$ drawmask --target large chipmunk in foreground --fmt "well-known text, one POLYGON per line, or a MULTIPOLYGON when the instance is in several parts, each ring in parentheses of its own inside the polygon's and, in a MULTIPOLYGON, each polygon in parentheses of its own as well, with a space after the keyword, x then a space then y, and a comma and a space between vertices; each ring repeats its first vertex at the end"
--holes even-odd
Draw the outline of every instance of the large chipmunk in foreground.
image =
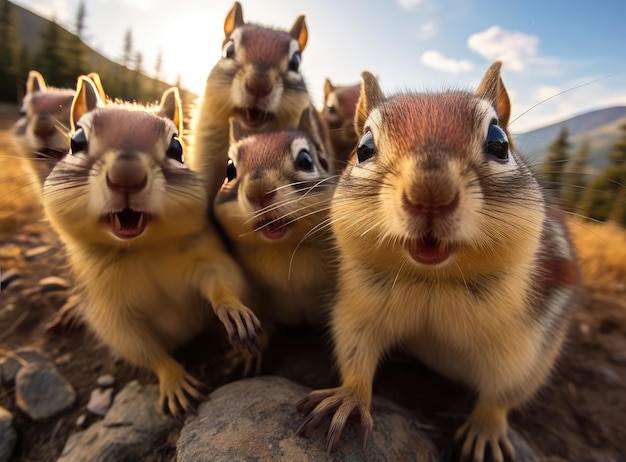
POLYGON ((324 416, 333 415, 326 446, 332 451, 351 412, 360 417, 364 447, 373 425, 370 408, 374 375, 380 358, 395 345, 405 348, 431 368, 474 389, 478 397, 472 413, 456 434, 464 460, 483 461, 489 451, 496 462, 514 457, 514 449, 507 435, 507 412, 529 399, 548 377, 564 340, 577 293, 578 271, 562 213, 549 200, 509 138, 510 101, 500 75, 501 62, 493 63, 475 93, 459 91, 432 93, 403 93, 385 98, 374 76, 364 71, 355 123, 360 140, 356 152, 337 185, 331 208, 331 222, 340 252, 340 282, 331 322, 336 358, 342 381, 338 388, 315 391, 299 403, 299 408, 308 414, 297 433, 302 434, 319 423, 324 416))
MULTIPOLYGON (((70 146, 69 136, 70 124, 70 110, 76 89, 55 88, 47 85, 42 75, 37 71, 31 70, 28 76, 25 93, 20 112, 20 118, 13 127, 13 133, 19 153, 26 161, 31 171, 36 174, 38 180, 41 185, 58 160, 65 156, 70 146)), ((104 100, 104 94, 98 74, 93 73, 88 76, 94 81, 100 95, 104 100)))
POLYGON ((45 213, 66 247, 70 263, 84 301, 80 306, 82 318, 117 355, 136 365, 153 369, 159 380, 161 406, 165 412, 180 417, 202 398, 202 386, 169 353, 208 327, 216 315, 224 326, 234 347, 255 351, 256 336, 260 333, 260 322, 243 303, 247 290, 246 278, 227 252, 216 230, 209 223, 206 212, 208 207, 204 182, 183 164, 182 111, 177 89, 173 88, 164 93, 159 108, 153 109, 134 104, 103 103, 90 79, 83 76, 79 80, 71 111, 71 150, 54 168, 44 183, 43 198, 45 213))
POLYGON ((360 84, 348 85, 334 85, 327 77, 324 87, 324 105, 320 112, 320 116, 324 125, 328 131, 328 135, 332 144, 333 158, 333 171, 341 172, 346 165, 348 160, 358 141, 354 125, 354 120, 357 102, 359 98, 360 90, 360 84))
POLYGON ((335 252, 330 229, 326 224, 335 181, 328 169, 329 157, 316 111, 312 107, 303 111, 298 128, 257 134, 245 135, 237 119, 231 119, 231 144, 226 179, 215 200, 214 213, 218 222, 225 231, 237 259, 248 275, 254 290, 254 308, 264 322, 269 319, 285 325, 318 324, 324 322, 335 280, 335 252))
POLYGON ((246 131, 259 132, 297 126, 302 112, 311 103, 300 68, 301 55, 307 43, 308 33, 304 16, 298 16, 289 32, 244 22, 241 4, 236 1, 225 19, 222 57, 212 69, 207 79, 205 91, 193 129, 193 154, 190 165, 192 169, 201 172, 208 183, 209 201, 213 200, 223 181, 223 175, 228 163, 229 129, 229 119, 234 116, 246 131))

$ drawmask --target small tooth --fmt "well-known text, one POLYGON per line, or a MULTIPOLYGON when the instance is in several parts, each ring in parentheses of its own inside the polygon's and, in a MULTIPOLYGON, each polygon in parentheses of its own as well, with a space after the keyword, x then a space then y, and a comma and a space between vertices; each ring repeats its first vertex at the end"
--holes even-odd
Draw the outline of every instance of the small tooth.
POLYGON ((144 216, 142 212, 140 215, 140 217, 137 224, 137 228, 141 228, 143 224, 144 216))
POLYGON ((113 214, 114 218, 114 226, 116 230, 121 230, 121 223, 119 219, 119 217, 117 213, 115 213, 113 214))

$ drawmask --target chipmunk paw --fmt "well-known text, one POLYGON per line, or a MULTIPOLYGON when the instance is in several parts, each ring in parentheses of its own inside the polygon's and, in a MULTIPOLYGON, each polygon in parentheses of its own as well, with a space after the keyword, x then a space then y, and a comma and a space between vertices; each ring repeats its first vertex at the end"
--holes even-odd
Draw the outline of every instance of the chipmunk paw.
POLYGON ((460 462, 482 462, 488 460, 492 460, 495 462, 512 462, 515 460, 514 449, 507 435, 506 411, 495 410, 491 413, 477 412, 478 408, 470 416, 464 425, 459 428, 455 435, 455 440, 458 444, 463 443, 461 450, 460 462))
POLYGON ((186 372, 180 364, 176 363, 176 367, 165 368, 157 372, 159 379, 160 396, 159 400, 161 408, 165 414, 171 415, 179 420, 184 420, 185 415, 189 413, 194 413, 197 405, 206 398, 207 391, 205 386, 198 380, 186 372))
POLYGON ((296 405, 299 411, 309 413, 296 432, 297 435, 305 435, 307 431, 315 428, 324 417, 334 413, 329 429, 326 442, 328 455, 333 451, 339 440, 343 429, 350 415, 359 415, 361 423, 361 429, 362 447, 365 452, 368 439, 373 427, 373 420, 369 411, 369 407, 362 396, 354 390, 340 387, 338 388, 314 391, 296 405))
POLYGON ((242 351, 246 351, 250 354, 253 355, 260 351, 259 338, 263 331, 260 322, 253 312, 245 306, 242 305, 237 307, 229 306, 219 306, 215 308, 215 312, 218 318, 225 327, 231 345, 237 350, 242 351))

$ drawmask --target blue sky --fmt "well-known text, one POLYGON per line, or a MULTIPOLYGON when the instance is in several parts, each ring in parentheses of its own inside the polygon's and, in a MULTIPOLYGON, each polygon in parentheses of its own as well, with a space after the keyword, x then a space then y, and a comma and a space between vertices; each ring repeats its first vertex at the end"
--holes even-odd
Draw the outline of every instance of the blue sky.
MULTIPOLYGON (((377 75, 385 91, 457 88, 474 88, 491 62, 497 59, 504 61, 503 77, 513 101, 513 118, 520 116, 511 127, 514 132, 521 132, 591 110, 616 105, 626 105, 626 2, 622 0, 581 2, 560 0, 493 2, 470 0, 347 0, 241 0, 245 21, 288 29, 299 14, 306 14, 310 39, 303 53, 302 71, 315 104, 319 107, 322 101, 324 79, 328 77, 336 84, 358 83, 362 70, 368 70, 377 75)), ((233 4, 233 0, 86 0, 86 41, 94 48, 113 59, 121 55, 125 30, 132 29, 135 50, 143 52, 145 72, 152 75, 158 50, 163 49, 163 73, 172 84, 180 73, 183 86, 201 94, 208 71, 220 57, 224 18, 233 4)), ((13 0, 19 4, 48 17, 55 16, 59 23, 72 30, 79 0, 13 0)))

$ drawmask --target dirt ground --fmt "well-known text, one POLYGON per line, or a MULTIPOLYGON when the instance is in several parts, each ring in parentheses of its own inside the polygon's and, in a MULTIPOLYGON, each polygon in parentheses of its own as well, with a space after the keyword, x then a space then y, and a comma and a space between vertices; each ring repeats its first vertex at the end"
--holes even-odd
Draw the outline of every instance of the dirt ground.
MULTIPOLYGON (((609 229, 580 224, 573 226, 577 244, 585 265, 586 284, 589 288, 573 320, 567 345, 552 377, 531 402, 511 414, 511 425, 549 461, 626 461, 626 232, 616 227, 609 229)), ((35 423, 15 407, 15 390, 6 387, 0 391, 0 405, 14 412, 19 436, 15 461, 49 461, 58 457, 68 436, 78 430, 75 421, 84 409, 98 376, 108 372, 116 377, 116 391, 134 377, 145 383, 157 381, 150 372, 136 369, 110 355, 107 349, 95 341, 91 333, 78 324, 67 330, 45 332, 44 325, 52 319, 67 297, 67 291, 40 292, 36 289, 39 279, 53 275, 70 280, 60 244, 46 222, 42 220, 37 198, 11 150, 10 126, 17 116, 15 108, 0 107, 0 264, 3 272, 16 271, 20 277, 0 292, 0 355, 7 355, 24 346, 39 346, 50 356, 77 391, 78 401, 72 410, 48 422, 35 423), (48 252, 29 258, 27 250, 50 245, 48 252)), ((404 406, 429 423, 429 433, 445 454, 455 431, 471 408, 474 397, 468 390, 437 375, 400 352, 391 355, 379 370, 374 387, 375 392, 404 406)), ((314 388, 336 386, 337 378, 332 367, 328 336, 320 329, 295 329, 278 333, 272 340, 263 364, 262 374, 277 374, 314 388)), ((210 390, 232 379, 222 372, 228 364, 225 355, 229 348, 219 339, 206 334, 182 349, 178 355, 192 373, 203 380, 210 390)), ((149 461, 168 461, 174 459, 174 446, 168 441, 149 461)), ((89 416, 85 426, 96 420, 96 416, 89 416)))

